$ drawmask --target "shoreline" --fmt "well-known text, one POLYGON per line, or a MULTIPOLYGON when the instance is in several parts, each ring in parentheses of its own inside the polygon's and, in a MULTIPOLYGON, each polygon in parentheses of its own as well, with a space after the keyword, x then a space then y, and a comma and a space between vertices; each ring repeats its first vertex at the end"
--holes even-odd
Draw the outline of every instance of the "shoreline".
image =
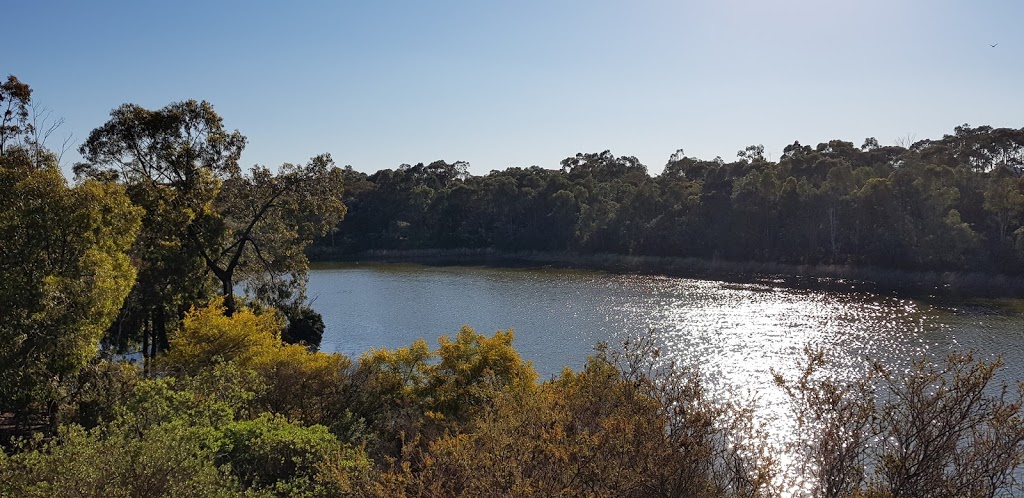
POLYGON ((1024 298, 1024 277, 976 272, 951 272, 898 270, 876 267, 833 265, 798 265, 764 262, 741 262, 692 258, 633 256, 614 254, 586 254, 534 251, 507 252, 490 249, 444 249, 376 250, 345 254, 325 248, 310 248, 307 254, 312 263, 351 263, 358 262, 415 263, 430 266, 474 266, 520 268, 546 268, 577 269, 717 280, 736 283, 758 283, 793 288, 844 291, 867 291, 937 297, 1024 298))

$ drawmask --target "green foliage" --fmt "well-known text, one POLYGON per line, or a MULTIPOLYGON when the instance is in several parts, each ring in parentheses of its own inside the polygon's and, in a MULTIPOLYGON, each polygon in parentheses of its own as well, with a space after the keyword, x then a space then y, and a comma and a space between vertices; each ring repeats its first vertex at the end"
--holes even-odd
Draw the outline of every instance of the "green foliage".
POLYGON ((179 421, 194 425, 221 428, 231 421, 260 413, 254 400, 264 387, 259 378, 254 372, 242 369, 233 364, 225 363, 211 368, 196 376, 175 378, 171 377, 151 379, 141 382, 136 386, 132 395, 127 401, 116 407, 117 416, 111 424, 130 428, 140 434, 161 424, 179 421))
POLYGON ((167 334, 182 312, 209 299, 211 291, 201 250, 209 235, 197 230, 215 216, 214 203, 226 177, 239 170, 237 163, 246 140, 238 131, 228 132, 210 103, 190 100, 172 104, 157 110, 149 110, 133 104, 125 104, 112 111, 108 122, 91 132, 79 151, 87 162, 74 166, 77 176, 124 184, 133 203, 145 210, 143 229, 131 252, 139 267, 138 282, 123 309, 111 343, 122 347, 143 342, 144 356, 151 357, 158 351, 167 349, 167 334))
MULTIPOLYGON (((241 368, 234 362, 221 362, 190 376, 168 377, 137 381, 132 392, 116 403, 91 431, 77 425, 63 426, 57 437, 45 443, 42 439, 22 443, 11 457, 0 460, 0 496, 317 496, 356 496, 369 484, 373 466, 360 449, 343 444, 322 425, 305 425, 300 421, 288 421, 283 415, 265 412, 264 380, 257 372, 241 368)), ((322 358, 328 355, 309 353, 299 346, 287 349, 322 358)))
POLYGON ((511 330, 496 332, 491 338, 478 334, 470 327, 463 326, 454 340, 444 336, 440 338, 437 353, 440 361, 427 367, 427 379, 425 388, 433 404, 428 414, 433 417, 466 421, 474 415, 474 411, 488 402, 495 392, 510 389, 515 390, 533 387, 538 375, 530 362, 524 362, 512 346, 513 334, 511 330))
POLYGON ((747 408, 724 392, 708 393, 697 371, 665 362, 649 340, 627 344, 621 353, 601 346, 584 368, 538 384, 537 373, 515 352, 511 330, 483 336, 467 326, 432 350, 422 339, 403 349, 367 351, 356 364, 343 355, 316 353, 324 323, 305 303, 306 248, 314 238, 337 249, 490 247, 505 250, 559 250, 813 263, 854 263, 918 269, 976 269, 1018 272, 1024 259, 1024 130, 957 127, 952 135, 897 147, 832 140, 813 147, 791 144, 776 163, 759 144, 741 150, 735 162, 697 160, 675 152, 661 175, 651 178, 637 159, 604 152, 567 157, 559 170, 512 168, 476 178, 464 162, 407 165, 369 175, 335 167, 328 154, 273 172, 259 165, 244 174, 237 164, 246 138, 227 130, 208 102, 184 101, 153 111, 124 104, 82 146, 81 182, 69 187, 31 116, 31 89, 11 75, 0 87, 0 356, 0 427, 37 435, 12 441, 0 454, 0 497, 289 496, 776 496, 794 484, 817 496, 994 496, 1009 489, 1024 462, 1023 390, 993 385, 998 365, 954 354, 942 366, 921 362, 899 373, 876 366, 848 384, 820 375, 825 353, 810 351, 808 366, 795 382, 776 378, 796 407, 798 471, 783 474, 747 408), (108 329, 107 343, 123 348, 141 342, 145 366, 97 357, 97 343, 108 329), (235 303, 235 284, 245 284, 251 308, 235 303), (340 240, 332 232, 352 206, 340 240))
POLYGON ((279 333, 284 326, 284 318, 272 311, 258 315, 246 308, 240 309, 230 316, 225 315, 223 301, 217 298, 204 307, 194 309, 186 314, 182 321, 180 329, 170 337, 171 351, 160 359, 160 365, 172 371, 194 374, 217 362, 225 361, 238 363, 242 368, 252 368, 266 361, 281 345, 279 333))
POLYGON ((291 344, 302 344, 314 350, 319 348, 325 328, 322 315, 305 303, 280 307, 287 320, 288 324, 282 333, 282 340, 291 344))
POLYGON ((438 351, 431 351, 425 341, 419 340, 409 347, 392 350, 375 350, 363 355, 352 377, 351 410, 356 418, 368 421, 369 427, 377 436, 371 454, 398 456, 405 446, 419 444, 417 436, 428 440, 447 430, 453 430, 473 419, 502 391, 533 387, 537 375, 531 364, 522 360, 512 346, 512 331, 498 332, 490 338, 475 333, 471 327, 463 326, 455 340, 442 336, 438 351))
POLYGON ((208 426, 196 426, 178 421, 157 426, 140 436, 129 430, 102 431, 98 429, 86 431, 76 425, 63 428, 55 439, 47 443, 38 443, 39 450, 24 450, 9 458, 0 469, 0 495, 24 497, 127 497, 150 496, 183 497, 216 497, 239 496, 236 483, 213 463, 218 450, 218 434, 208 426))
POLYGON ((7 152, 9 146, 22 146, 27 138, 31 138, 34 132, 34 125, 30 119, 31 95, 32 89, 13 75, 9 75, 6 81, 0 84, 0 107, 4 112, 0 117, 0 157, 7 152))
POLYGON ((961 126, 945 138, 887 147, 870 138, 859 149, 849 141, 833 140, 811 147, 795 142, 774 162, 761 146, 746 147, 735 162, 698 160, 676 151, 658 176, 649 176, 646 167, 630 157, 617 157, 609 152, 579 154, 561 161, 561 169, 513 168, 480 176, 455 175, 436 182, 421 164, 365 174, 347 170, 346 182, 360 187, 346 194, 345 203, 351 208, 337 235, 321 239, 314 249, 327 257, 377 249, 489 248, 504 251, 559 251, 814 264, 870 265, 911 270, 974 270, 1020 274, 1024 257, 1021 226, 1024 221, 1024 199, 1019 181, 1024 170, 1024 129, 961 126))
POLYGON ((276 306, 302 306, 304 299, 305 274, 308 264, 303 250, 316 237, 324 236, 334 228, 346 212, 341 199, 343 175, 326 154, 315 157, 306 165, 284 164, 276 174, 258 165, 245 175, 237 163, 247 140, 238 131, 228 132, 210 103, 188 100, 153 111, 128 103, 114 110, 106 124, 92 131, 80 151, 87 162, 74 167, 79 176, 124 184, 134 204, 145 208, 144 228, 131 253, 140 265, 139 280, 108 342, 122 348, 141 341, 147 359, 170 348, 168 333, 187 309, 205 303, 218 289, 228 314, 236 310, 235 284, 245 283, 260 303, 276 306))
POLYGON ((166 371, 188 376, 195 376, 208 370, 211 366, 228 363, 243 371, 249 371, 257 376, 262 386, 256 397, 256 402, 268 409, 308 423, 329 423, 344 410, 338 405, 349 383, 350 360, 342 355, 311 352, 305 346, 281 343, 280 334, 284 322, 282 316, 273 309, 258 315, 248 308, 240 308, 230 316, 224 315, 224 307, 218 298, 203 308, 195 309, 186 314, 179 329, 171 338, 172 351, 159 359, 158 365, 166 371))
POLYGON ((345 447, 324 427, 319 425, 306 427, 288 422, 284 417, 265 414, 255 419, 232 423, 223 430, 223 446, 217 460, 219 464, 229 464, 232 474, 247 488, 271 490, 274 496, 300 497, 316 497, 328 495, 330 487, 319 478, 319 467, 332 459, 340 459, 347 462, 334 464, 347 465, 354 470, 369 467, 369 461, 359 452, 345 447))
POLYGON ((765 496, 771 491, 770 461, 757 462, 753 447, 757 434, 738 432, 740 420, 749 420, 749 413, 730 411, 704 398, 696 376, 670 369, 652 370, 653 349, 633 348, 621 363, 601 349, 579 374, 567 370, 559 378, 532 389, 521 386, 506 386, 468 423, 431 442, 427 448, 410 455, 388 478, 413 496, 765 496))
POLYGON ((345 413, 346 407, 341 403, 345 394, 351 387, 351 360, 342 355, 311 352, 301 345, 282 345, 255 367, 267 388, 258 399, 261 404, 274 412, 283 414, 292 420, 299 420, 308 423, 335 424, 345 413))
POLYGON ((62 413, 60 419, 74 421, 88 429, 113 420, 118 409, 130 400, 136 387, 143 379, 141 370, 134 364, 122 361, 113 361, 95 358, 82 370, 70 385, 67 402, 61 407, 62 413))
POLYGON ((41 165, 24 149, 12 149, 0 154, 0 282, 0 305, 5 317, 0 323, 0 412, 19 411, 33 404, 56 402, 61 396, 61 383, 78 372, 96 353, 99 339, 115 317, 135 278, 135 271, 126 253, 139 230, 141 210, 131 205, 122 187, 90 181, 69 188, 52 155, 41 165))
MULTIPOLYGON (((302 347, 279 344, 255 356, 236 351, 232 360, 199 366, 188 375, 125 381, 135 388, 109 399, 117 405, 88 430, 76 425, 64 426, 53 440, 26 440, 0 459, 0 496, 685 496, 779 496, 793 484, 812 491, 812 496, 988 496, 1007 488, 1023 460, 1024 432, 1020 417, 1021 395, 991 386, 998 364, 976 362, 969 356, 954 356, 944 365, 917 364, 909 371, 892 372, 877 367, 847 385, 818 374, 827 356, 813 352, 803 376, 793 381, 778 380, 794 400, 800 438, 789 451, 803 459, 801 470, 782 469, 752 419, 752 410, 721 393, 707 393, 698 372, 665 362, 649 340, 627 344, 621 353, 602 346, 580 372, 569 371, 538 385, 534 371, 511 349, 511 332, 482 337, 467 327, 433 351, 421 340, 407 348, 367 352, 356 367, 302 347), (312 409, 266 395, 275 385, 299 398, 318 392, 326 402, 312 409)), ((101 364, 88 378, 133 379, 122 364, 101 364)), ((226 320, 252 325, 243 308, 226 320)))
POLYGON ((301 305, 308 263, 304 251, 315 237, 322 237, 331 231, 345 215, 346 209, 340 198, 343 190, 343 177, 328 153, 313 157, 307 165, 284 164, 276 175, 266 167, 255 166, 246 176, 236 172, 227 177, 214 206, 215 216, 198 226, 196 231, 203 234, 203 242, 198 245, 208 268, 220 281, 228 310, 233 311, 233 291, 235 282, 245 282, 258 301, 273 305, 301 305))

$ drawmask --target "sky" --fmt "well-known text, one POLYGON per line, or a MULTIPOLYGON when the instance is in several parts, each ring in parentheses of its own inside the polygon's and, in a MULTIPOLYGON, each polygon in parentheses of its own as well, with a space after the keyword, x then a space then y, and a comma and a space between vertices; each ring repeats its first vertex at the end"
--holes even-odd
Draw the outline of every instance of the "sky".
MULTIPOLYGON (((909 138, 938 138, 960 124, 1024 128, 1024 3, 1020 0, 806 0, 627 1, 578 0, 288 1, 58 2, 35 0, 5 5, 3 27, 6 49, 0 57, 0 77, 12 74, 33 87, 33 99, 66 120, 60 131, 78 144, 118 106, 128 102, 154 109, 189 98, 210 101, 229 127, 249 137, 242 165, 297 163, 329 151, 337 163, 368 172, 440 159, 469 161, 474 175, 513 166, 557 168, 560 160, 580 152, 612 151, 616 155, 635 156, 657 175, 677 148, 694 157, 731 159, 747 145, 762 144, 775 159, 794 140, 811 145, 837 138, 860 144, 869 136, 885 145, 909 138)), ((63 158, 67 168, 79 158, 73 151, 63 158)))

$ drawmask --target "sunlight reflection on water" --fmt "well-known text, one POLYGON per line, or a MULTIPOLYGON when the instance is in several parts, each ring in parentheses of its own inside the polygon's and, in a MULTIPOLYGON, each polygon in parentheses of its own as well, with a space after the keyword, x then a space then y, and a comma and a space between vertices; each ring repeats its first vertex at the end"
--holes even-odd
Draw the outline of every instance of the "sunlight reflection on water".
POLYGON ((930 302, 859 292, 846 293, 790 289, 760 284, 740 284, 680 278, 563 270, 538 270, 362 264, 315 268, 310 274, 309 294, 327 326, 322 349, 357 355, 371 348, 404 346, 421 337, 433 342, 441 335, 454 334, 463 323, 485 333, 513 327, 516 346, 544 377, 558 373, 564 365, 578 370, 598 340, 615 343, 654 330, 668 353, 699 366, 709 378, 759 390, 769 380, 770 369, 792 374, 806 344, 824 346, 835 352, 833 369, 838 373, 859 368, 867 357, 896 365, 923 354, 941 356, 953 350, 974 349, 987 359, 1001 353, 1008 364, 1002 375, 1019 380, 1024 356, 1024 321, 1019 312, 1010 312, 992 303, 930 302))

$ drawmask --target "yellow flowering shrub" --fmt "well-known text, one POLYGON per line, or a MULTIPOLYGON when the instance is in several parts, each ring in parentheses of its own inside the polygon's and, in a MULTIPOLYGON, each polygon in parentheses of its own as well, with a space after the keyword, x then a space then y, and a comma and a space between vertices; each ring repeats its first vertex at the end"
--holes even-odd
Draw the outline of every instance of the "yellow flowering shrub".
POLYGON ((240 307, 230 316, 225 316, 222 300, 214 300, 205 307, 192 310, 185 317, 179 329, 170 339, 171 351, 160 359, 160 365, 169 372, 181 375, 194 375, 217 363, 230 362, 242 369, 255 372, 265 384, 258 397, 258 403, 291 419, 311 423, 328 423, 337 414, 343 391, 346 387, 351 361, 343 355, 308 351, 305 346, 284 344, 281 340, 280 333, 286 323, 279 313, 272 311, 256 314, 248 308, 240 307))
POLYGON ((215 299, 205 307, 193 309, 185 315, 180 327, 170 338, 170 351, 160 360, 160 365, 172 372, 188 374, 196 373, 220 361, 232 361, 244 368, 251 368, 275 354, 281 347, 280 332, 285 325, 284 319, 278 313, 270 311, 257 315, 249 309, 241 307, 230 316, 224 315, 223 299, 215 299))

